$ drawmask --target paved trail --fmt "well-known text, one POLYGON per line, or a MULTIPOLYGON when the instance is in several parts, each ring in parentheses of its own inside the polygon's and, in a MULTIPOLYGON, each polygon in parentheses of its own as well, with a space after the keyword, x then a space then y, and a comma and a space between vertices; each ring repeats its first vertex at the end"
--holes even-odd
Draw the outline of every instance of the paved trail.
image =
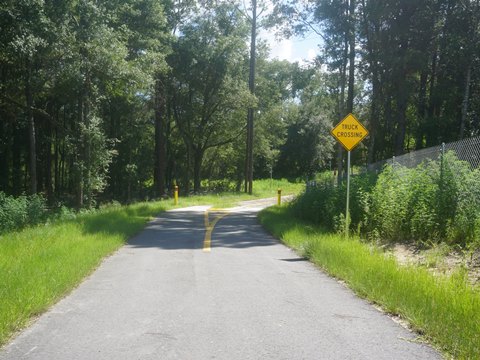
POLYGON ((415 335, 404 329, 366 302, 357 298, 346 288, 330 278, 271 237, 256 222, 256 212, 267 202, 257 202, 237 209, 219 220, 211 233, 211 243, 205 244, 205 229, 225 213, 211 211, 206 220, 205 207, 197 207, 165 213, 114 255, 106 259, 98 270, 68 297, 61 301, 0 352, 0 360, 35 359, 49 360, 144 359, 375 359, 440 359, 441 355, 427 346, 413 342, 415 335))

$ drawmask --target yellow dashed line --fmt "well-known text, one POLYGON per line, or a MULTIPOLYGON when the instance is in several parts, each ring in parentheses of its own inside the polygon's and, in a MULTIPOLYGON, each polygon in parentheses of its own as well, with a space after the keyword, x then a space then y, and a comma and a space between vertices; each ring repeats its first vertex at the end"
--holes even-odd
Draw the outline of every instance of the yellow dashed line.
POLYGON ((204 219, 206 231, 203 246, 203 251, 206 252, 210 252, 211 250, 211 236, 214 228, 217 222, 224 217, 228 215, 229 211, 222 209, 210 209, 205 211, 204 219), (210 224, 209 217, 209 211, 219 212, 223 212, 223 214, 221 214, 215 218, 214 218, 212 222, 210 224))

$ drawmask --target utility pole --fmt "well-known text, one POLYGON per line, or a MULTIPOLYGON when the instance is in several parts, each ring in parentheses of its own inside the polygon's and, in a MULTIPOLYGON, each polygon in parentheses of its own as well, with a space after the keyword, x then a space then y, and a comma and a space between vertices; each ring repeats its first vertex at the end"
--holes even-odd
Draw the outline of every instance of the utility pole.
MULTIPOLYGON (((245 191, 252 195, 253 187, 253 149, 254 127, 254 109, 249 106, 247 117, 247 131, 246 154, 245 179, 245 191)), ((250 56, 249 79, 249 89, 252 95, 255 95, 255 75, 256 53, 256 32, 257 10, 257 0, 252 0, 252 18, 251 39, 250 56)))

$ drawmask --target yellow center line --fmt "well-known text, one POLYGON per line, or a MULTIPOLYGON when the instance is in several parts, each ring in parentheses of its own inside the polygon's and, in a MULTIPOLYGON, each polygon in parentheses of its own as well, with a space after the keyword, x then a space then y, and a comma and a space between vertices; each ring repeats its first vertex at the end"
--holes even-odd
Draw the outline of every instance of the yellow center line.
POLYGON ((210 209, 210 211, 220 212, 224 212, 225 213, 221 214, 215 218, 214 218, 212 222, 210 224, 209 217, 209 210, 205 211, 204 219, 206 231, 203 246, 203 251, 206 252, 210 252, 211 250, 211 236, 214 228, 217 222, 224 217, 228 215, 228 210, 218 209, 210 209))

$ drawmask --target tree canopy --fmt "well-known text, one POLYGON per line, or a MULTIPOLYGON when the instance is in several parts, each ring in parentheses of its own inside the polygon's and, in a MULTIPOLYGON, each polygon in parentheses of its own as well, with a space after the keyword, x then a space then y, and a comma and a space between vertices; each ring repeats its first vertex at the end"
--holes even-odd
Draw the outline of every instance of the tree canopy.
POLYGON ((394 1, 388 0, 278 1, 267 18, 268 6, 263 2, 247 5, 236 1, 102 0, 20 0, 1 2, 0 14, 0 191, 10 194, 44 193, 51 205, 58 203, 90 208, 100 201, 126 201, 163 196, 177 183, 185 192, 201 190, 203 179, 235 181, 237 190, 245 188, 246 167, 252 166, 254 177, 307 178, 322 169, 343 168, 343 153, 336 149, 328 131, 346 114, 353 111, 368 127, 370 135, 354 154, 353 161, 360 165, 414 150, 478 134, 480 127, 480 72, 480 2, 476 0, 448 0, 394 1), (255 47, 254 94, 249 87, 251 56, 252 17, 248 14, 254 4, 264 16, 261 24, 283 37, 309 35, 317 37, 320 54, 313 62, 300 64, 270 58, 268 46, 260 40, 255 47), (254 114, 253 164, 246 164, 247 112, 254 114))

